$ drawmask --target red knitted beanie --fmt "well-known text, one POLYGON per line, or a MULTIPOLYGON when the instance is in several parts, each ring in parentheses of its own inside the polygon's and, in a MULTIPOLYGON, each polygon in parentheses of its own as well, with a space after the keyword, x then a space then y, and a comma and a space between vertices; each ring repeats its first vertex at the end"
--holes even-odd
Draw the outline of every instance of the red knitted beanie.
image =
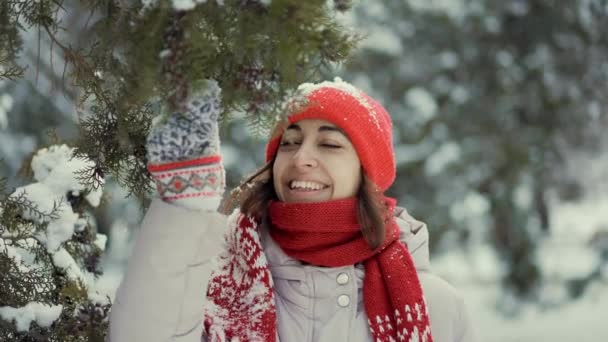
MULTIPOLYGON (((305 109, 291 114, 288 118, 289 124, 306 119, 319 119, 328 121, 342 129, 346 134, 355 148, 365 173, 383 192, 394 182, 396 173, 394 153, 392 139, 392 123, 389 115, 379 103, 355 87, 337 78, 334 82, 323 82, 319 84, 303 84, 297 89, 306 99, 305 109)), ((276 153, 284 130, 287 126, 283 124, 275 133, 267 145, 266 152, 266 162, 272 160, 276 153)))

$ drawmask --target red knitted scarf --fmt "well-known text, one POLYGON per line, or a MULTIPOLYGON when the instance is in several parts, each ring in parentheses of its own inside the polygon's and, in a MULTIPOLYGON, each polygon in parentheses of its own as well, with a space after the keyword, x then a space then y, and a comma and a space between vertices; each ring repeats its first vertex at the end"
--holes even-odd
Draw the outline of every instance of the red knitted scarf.
MULTIPOLYGON (((297 203, 271 202, 269 209, 271 225, 270 234, 286 254, 301 261, 320 266, 337 267, 363 262, 365 269, 363 288, 364 303, 369 325, 374 341, 432 342, 427 308, 413 261, 404 244, 399 241, 399 230, 392 214, 396 202, 392 199, 385 198, 391 215, 386 225, 386 237, 384 242, 377 250, 372 250, 363 238, 356 216, 357 201, 353 199, 316 203, 297 203)), ((252 219, 239 215, 234 222, 236 228, 227 234, 227 249, 219 259, 221 263, 209 282, 208 296, 210 304, 206 307, 205 334, 209 341, 228 341, 235 339, 242 341, 276 341, 276 311, 270 271, 257 235, 257 225, 252 219)))

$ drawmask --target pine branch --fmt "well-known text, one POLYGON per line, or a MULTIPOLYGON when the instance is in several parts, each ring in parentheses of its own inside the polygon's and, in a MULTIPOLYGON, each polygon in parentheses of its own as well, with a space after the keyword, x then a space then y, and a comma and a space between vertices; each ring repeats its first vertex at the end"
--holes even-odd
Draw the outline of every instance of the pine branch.
POLYGON ((28 198, 26 192, 22 191, 15 196, 7 197, 2 201, 3 207, 5 212, 26 213, 34 217, 38 223, 43 222, 49 222, 58 219, 60 210, 61 202, 54 201, 52 209, 48 212, 46 212, 39 210, 37 205, 28 198))
POLYGON ((17 66, 9 66, 8 69, 2 68, 0 65, 0 80, 2 79, 6 79, 14 81, 20 78, 22 78, 25 71, 25 69, 21 67, 17 66))

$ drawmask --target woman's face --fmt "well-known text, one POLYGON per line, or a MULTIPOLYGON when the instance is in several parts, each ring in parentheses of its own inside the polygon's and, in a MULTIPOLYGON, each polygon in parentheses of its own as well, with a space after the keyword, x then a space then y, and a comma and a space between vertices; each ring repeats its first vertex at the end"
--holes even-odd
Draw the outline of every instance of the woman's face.
POLYGON ((287 202, 318 202, 348 198, 356 196, 361 180, 361 164, 353 145, 342 131, 336 126, 327 121, 312 119, 305 119, 289 125, 283 134, 273 167, 273 175, 274 189, 280 201, 287 202))

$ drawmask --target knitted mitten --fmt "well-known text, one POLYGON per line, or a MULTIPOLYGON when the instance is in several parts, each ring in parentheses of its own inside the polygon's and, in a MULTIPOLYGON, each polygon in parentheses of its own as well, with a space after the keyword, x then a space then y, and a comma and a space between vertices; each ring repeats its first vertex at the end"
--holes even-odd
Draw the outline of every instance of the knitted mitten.
POLYGON ((225 178, 219 150, 218 118, 222 110, 220 96, 221 91, 215 81, 208 81, 203 90, 195 92, 189 96, 184 105, 183 111, 173 113, 163 120, 154 125, 147 139, 147 145, 148 169, 156 182, 158 193, 163 200, 190 209, 217 210, 225 187, 225 178))

